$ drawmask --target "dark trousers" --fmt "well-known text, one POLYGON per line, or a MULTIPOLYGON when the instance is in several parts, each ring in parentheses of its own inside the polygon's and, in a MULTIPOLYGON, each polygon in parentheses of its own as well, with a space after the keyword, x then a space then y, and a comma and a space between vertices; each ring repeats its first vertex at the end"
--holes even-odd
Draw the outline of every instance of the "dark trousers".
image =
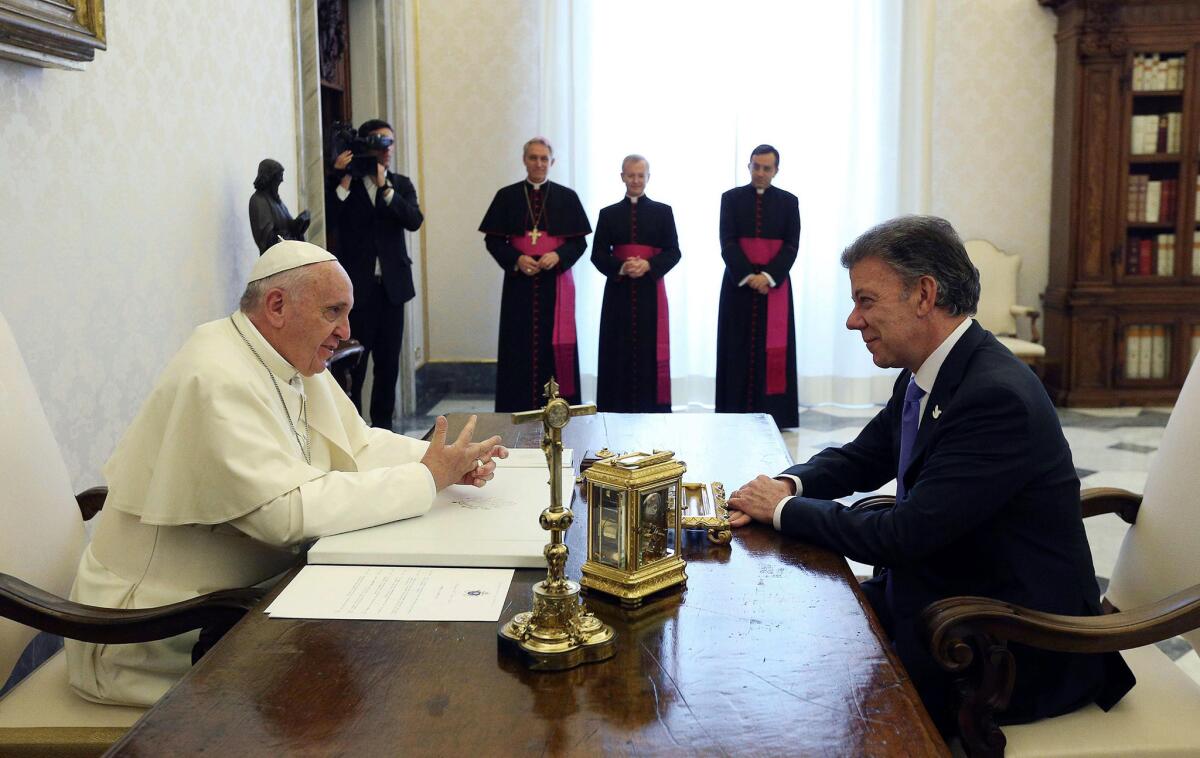
POLYGON ((392 304, 388 299, 382 283, 375 279, 370 293, 355 292, 356 303, 350 314, 351 334, 362 343, 365 349, 358 362, 351 370, 351 383, 350 398, 362 413, 362 391, 365 380, 368 354, 374 360, 373 383, 369 407, 372 426, 391 429, 395 405, 395 388, 399 371, 399 362, 404 324, 404 304, 392 304))

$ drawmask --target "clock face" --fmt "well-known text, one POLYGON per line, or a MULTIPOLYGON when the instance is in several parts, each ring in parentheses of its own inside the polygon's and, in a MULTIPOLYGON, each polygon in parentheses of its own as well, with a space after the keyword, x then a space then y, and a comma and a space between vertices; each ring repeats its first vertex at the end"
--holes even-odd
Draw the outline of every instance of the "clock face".
POLYGON ((566 401, 555 399, 550 402, 546 409, 546 421, 549 426, 553 428, 561 428, 566 426, 569 420, 570 414, 570 408, 566 401))

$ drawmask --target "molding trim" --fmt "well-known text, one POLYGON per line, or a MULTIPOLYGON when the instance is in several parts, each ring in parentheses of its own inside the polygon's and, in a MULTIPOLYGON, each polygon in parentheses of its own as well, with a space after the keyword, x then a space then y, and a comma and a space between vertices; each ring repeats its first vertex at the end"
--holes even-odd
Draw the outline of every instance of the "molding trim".
POLYGON ((326 248, 326 217, 324 203, 324 179, 321 119, 317 0, 296 0, 294 6, 296 87, 297 179, 298 207, 309 209, 311 221, 306 237, 309 242, 326 248))
POLYGON ((104 16, 104 0, 0 0, 0 57, 33 66, 74 70, 82 70, 86 63, 93 61, 96 50, 106 50, 106 30, 104 16))

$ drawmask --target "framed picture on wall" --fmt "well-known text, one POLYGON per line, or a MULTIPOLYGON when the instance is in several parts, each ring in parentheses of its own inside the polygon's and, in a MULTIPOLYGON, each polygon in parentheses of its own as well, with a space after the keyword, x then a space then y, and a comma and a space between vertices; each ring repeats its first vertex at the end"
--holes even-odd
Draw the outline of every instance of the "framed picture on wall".
POLYGON ((106 49, 104 14, 104 0, 0 0, 0 57, 36 66, 79 70, 94 59, 95 51, 106 49))

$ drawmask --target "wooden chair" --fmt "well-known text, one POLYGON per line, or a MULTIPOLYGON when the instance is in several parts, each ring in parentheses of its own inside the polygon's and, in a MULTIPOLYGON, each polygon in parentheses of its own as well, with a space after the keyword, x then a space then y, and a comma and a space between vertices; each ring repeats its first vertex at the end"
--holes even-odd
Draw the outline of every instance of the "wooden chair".
POLYGON ((1040 311, 1017 303, 1018 275, 1021 263, 1020 257, 999 250, 989 242, 982 240, 968 240, 964 245, 969 257, 980 273, 981 293, 975 318, 1022 361, 1039 371, 1046 352, 1044 346, 1040 344, 1040 335, 1037 325, 1040 311), (1016 319, 1019 315, 1029 319, 1029 341, 1019 337, 1016 319))
MULTIPOLYGON (((105 492, 101 487, 73 497, 68 473, 10 328, 0 313, 0 458, 5 464, 4 486, 0 492, 0 615, 0 683, 7 679, 20 655, 38 630, 82 640, 103 643, 139 642, 168 637, 194 629, 216 628, 233 623, 262 596, 259 589, 222 591, 158 609, 114 610, 81 605, 63 599, 69 592, 86 539, 83 520, 101 509, 105 492)), ((99 755, 145 712, 140 708, 94 704, 79 697, 69 687, 64 653, 60 650, 0 698, 0 755, 99 755)))
POLYGON ((1181 634, 1195 650, 1200 650, 1200 506, 1200 470, 1195 455, 1200 445, 1200 364, 1197 360, 1187 378, 1148 473, 1143 496, 1116 489, 1084 490, 1081 506, 1085 517, 1116 512, 1129 525, 1104 601, 1106 616, 1072 617, 1042 613, 986 598, 970 597, 950 598, 931 604, 923 614, 931 651, 941 667, 955 676, 961 696, 958 718, 965 750, 972 755, 1200 756, 1200 687, 1153 644, 1181 634), (1072 713, 1030 724, 997 727, 994 716, 1007 706, 1015 674, 1007 647, 1010 642, 1051 650, 1093 653, 1120 651, 1137 678, 1137 685, 1107 714, 1093 704, 1072 713))
POLYGON ((343 390, 349 393, 351 388, 351 372, 357 361, 363 360, 364 346, 357 340, 353 338, 341 341, 331 357, 326 363, 327 368, 343 390))

